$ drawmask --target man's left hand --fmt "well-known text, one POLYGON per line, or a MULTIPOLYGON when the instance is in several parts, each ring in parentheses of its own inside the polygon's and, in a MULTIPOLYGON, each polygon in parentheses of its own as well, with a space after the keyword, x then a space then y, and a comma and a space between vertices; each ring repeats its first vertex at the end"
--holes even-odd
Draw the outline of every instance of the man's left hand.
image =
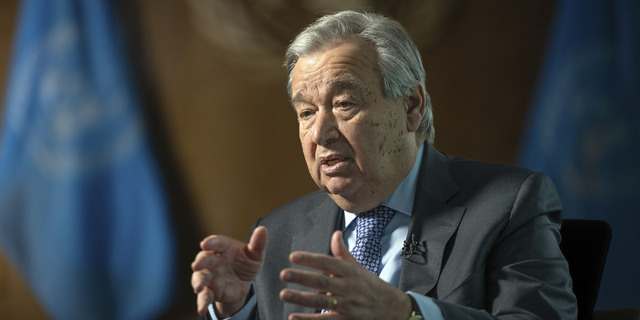
POLYGON ((411 314, 411 301, 407 294, 390 284, 382 280, 378 276, 361 266, 350 253, 343 242, 341 231, 337 231, 332 235, 331 244, 331 249, 334 256, 299 251, 291 253, 290 260, 296 264, 313 268, 322 271, 321 273, 290 269, 284 269, 280 274, 281 281, 295 283, 319 291, 316 293, 287 289, 280 291, 280 297, 282 301, 316 309, 331 309, 330 313, 302 314, 291 314, 288 320, 321 319, 362 319, 407 320, 411 314))

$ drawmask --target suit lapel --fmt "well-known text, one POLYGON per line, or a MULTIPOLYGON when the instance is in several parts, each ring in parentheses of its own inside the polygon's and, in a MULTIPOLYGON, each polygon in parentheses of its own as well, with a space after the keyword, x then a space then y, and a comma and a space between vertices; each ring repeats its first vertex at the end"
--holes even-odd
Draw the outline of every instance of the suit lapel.
POLYGON ((433 289, 437 282, 440 274, 446 243, 456 231, 466 209, 445 203, 460 190, 452 177, 447 156, 436 151, 429 143, 425 143, 425 148, 418 181, 411 220, 407 237, 407 242, 412 241, 412 235, 418 244, 416 252, 409 259, 403 259, 399 287, 402 291, 413 291, 417 293, 426 294, 433 289))
MULTIPOLYGON (((305 251, 326 254, 330 254, 330 244, 331 236, 335 230, 340 229, 343 218, 342 210, 338 207, 332 199, 327 196, 314 210, 310 211, 307 215, 310 219, 310 223, 306 229, 303 229, 293 235, 290 252, 299 251, 305 251)), ((313 313, 315 310, 288 303, 284 303, 284 314, 288 315, 292 313, 313 313)), ((286 283, 286 288, 303 291, 314 291, 296 284, 286 283)), ((289 260, 289 268, 313 271, 317 270, 293 264, 289 260)))

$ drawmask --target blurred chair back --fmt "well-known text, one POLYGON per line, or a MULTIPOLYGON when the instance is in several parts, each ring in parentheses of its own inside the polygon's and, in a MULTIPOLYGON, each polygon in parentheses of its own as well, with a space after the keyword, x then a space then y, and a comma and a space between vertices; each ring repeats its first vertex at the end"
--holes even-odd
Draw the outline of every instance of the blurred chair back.
POLYGON ((563 219, 561 230, 562 239, 560 247, 569 265, 570 273, 573 280, 573 289, 577 299, 578 307, 578 320, 592 320, 601 280, 610 244, 612 236, 612 229, 606 221, 596 220, 563 219))

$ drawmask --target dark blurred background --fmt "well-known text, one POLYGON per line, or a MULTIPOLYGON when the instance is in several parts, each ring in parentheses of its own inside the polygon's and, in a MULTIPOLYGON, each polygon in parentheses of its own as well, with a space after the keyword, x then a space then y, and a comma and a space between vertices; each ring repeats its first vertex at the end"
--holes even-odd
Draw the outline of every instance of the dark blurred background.
MULTIPOLYGON (((334 0, 207 1, 203 0, 137 0, 115 2, 141 93, 155 151, 165 178, 178 245, 179 269, 177 296, 171 305, 163 306, 165 319, 195 319, 195 296, 190 291, 188 268, 198 249, 198 241, 209 234, 221 234, 244 240, 253 221, 292 199, 317 189, 307 172, 298 141, 296 119, 285 93, 285 71, 281 64, 286 46, 301 28, 328 11, 364 8, 389 15, 403 24, 420 49, 427 75, 426 88, 432 99, 436 132, 435 148, 450 155, 513 165, 521 164, 521 145, 531 125, 528 115, 533 104, 548 45, 553 39, 553 24, 559 0, 499 0, 477 1, 445 0, 418 1, 334 0)), ((8 319, 48 319, 47 315, 14 264, 0 256, 0 317, 8 319)), ((0 0, 0 94, 4 94, 18 20, 19 0, 0 0)), ((605 300, 604 308, 639 307, 619 298, 605 300)), ((626 289, 625 296, 640 299, 638 288, 626 289)), ((640 285, 636 276, 628 287, 640 285)))

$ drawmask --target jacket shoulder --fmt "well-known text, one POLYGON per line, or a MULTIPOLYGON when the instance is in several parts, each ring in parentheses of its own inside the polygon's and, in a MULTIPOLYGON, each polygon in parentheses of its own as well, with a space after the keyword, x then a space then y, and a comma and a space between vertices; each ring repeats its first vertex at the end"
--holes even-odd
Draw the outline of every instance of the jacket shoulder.
POLYGON ((280 225, 278 226, 287 225, 302 220, 308 220, 306 213, 310 212, 326 201, 332 201, 324 191, 319 190, 314 192, 313 192, 297 198, 288 202, 272 211, 260 220, 260 225, 280 225))
POLYGON ((450 162, 451 173, 454 179, 462 191, 469 189, 477 190, 477 188, 483 187, 498 190, 504 190, 517 191, 520 187, 528 178, 536 173, 531 170, 515 166, 477 161, 463 158, 450 158, 450 162))

